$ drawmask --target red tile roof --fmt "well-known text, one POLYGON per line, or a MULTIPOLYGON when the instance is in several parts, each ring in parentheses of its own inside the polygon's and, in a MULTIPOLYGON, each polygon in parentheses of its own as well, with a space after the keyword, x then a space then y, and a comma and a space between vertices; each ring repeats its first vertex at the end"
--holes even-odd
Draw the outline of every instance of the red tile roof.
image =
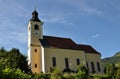
POLYGON ((99 52, 95 50, 92 46, 88 45, 86 45, 78 44, 78 45, 80 49, 80 50, 84 50, 86 53, 96 53, 101 54, 99 52))
POLYGON ((51 47, 63 49, 77 50, 81 50, 87 52, 85 53, 90 53, 101 54, 98 52, 93 48, 89 45, 87 45, 77 44, 69 38, 53 37, 54 36, 43 36, 43 39, 41 40, 40 41, 43 47, 51 47))

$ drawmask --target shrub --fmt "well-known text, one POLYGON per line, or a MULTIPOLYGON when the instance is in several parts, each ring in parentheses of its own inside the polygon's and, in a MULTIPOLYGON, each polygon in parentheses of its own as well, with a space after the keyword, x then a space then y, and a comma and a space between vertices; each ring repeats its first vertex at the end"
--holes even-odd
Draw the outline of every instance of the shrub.
POLYGON ((116 70, 116 68, 114 64, 107 64, 104 71, 106 75, 110 75, 113 76, 116 70))
POLYGON ((4 79, 31 79, 31 76, 27 74, 24 72, 23 72, 19 69, 5 68, 5 70, 4 68, 2 72, 3 78, 4 79))
POLYGON ((112 79, 112 77, 108 75, 102 74, 93 74, 89 76, 88 79, 112 79))
POLYGON ((61 70, 60 72, 57 68, 53 68, 53 72, 52 70, 50 79, 62 79, 62 75, 61 70))
POLYGON ((64 75, 63 73, 62 79, 75 79, 74 75, 72 74, 65 73, 64 75))
POLYGON ((82 64, 81 63, 78 67, 78 70, 76 74, 75 75, 75 79, 87 79, 88 75, 88 69, 82 64))
POLYGON ((116 79, 120 79, 120 63, 117 67, 117 69, 114 74, 114 78, 116 79))
POLYGON ((88 74, 87 76, 86 73, 86 72, 79 71, 76 75, 75 73, 75 79, 87 79, 88 74))
POLYGON ((36 74, 32 74, 32 79, 50 79, 49 74, 39 73, 41 74, 34 73, 36 74))

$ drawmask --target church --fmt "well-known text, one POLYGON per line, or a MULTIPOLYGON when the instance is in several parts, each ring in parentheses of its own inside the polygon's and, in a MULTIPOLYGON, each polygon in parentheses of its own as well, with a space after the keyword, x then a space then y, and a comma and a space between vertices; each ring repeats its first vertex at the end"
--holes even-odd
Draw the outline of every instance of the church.
POLYGON ((98 73, 102 72, 101 65, 101 58, 100 60, 101 54, 97 51, 92 47, 93 46, 80 44, 75 43, 72 39, 68 38, 59 37, 51 36, 44 36, 43 33, 43 22, 39 19, 38 14, 38 13, 35 9, 32 13, 32 17, 29 21, 28 26, 28 63, 30 67, 32 72, 35 73, 39 73, 41 72, 46 73, 50 72, 50 68, 52 68, 56 67, 60 70, 62 71, 66 70, 77 71, 77 69, 78 65, 83 64, 89 69, 89 73, 98 73))

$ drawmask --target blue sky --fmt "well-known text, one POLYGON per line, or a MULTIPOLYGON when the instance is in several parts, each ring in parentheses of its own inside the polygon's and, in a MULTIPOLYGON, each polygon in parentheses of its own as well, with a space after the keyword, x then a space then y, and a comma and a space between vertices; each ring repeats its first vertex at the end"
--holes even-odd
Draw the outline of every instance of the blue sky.
POLYGON ((102 56, 102 58, 112 56, 117 52, 120 51, 120 0, 0 0, 0 47, 2 47, 2 46, 8 50, 9 50, 14 47, 19 48, 22 53, 26 55, 27 55, 27 25, 35 6, 35 4, 37 8, 36 8, 39 13, 39 17, 44 23, 43 27, 44 35, 54 36, 70 38, 74 40, 76 43, 81 44, 85 44, 93 46, 97 51, 101 52, 102 56))

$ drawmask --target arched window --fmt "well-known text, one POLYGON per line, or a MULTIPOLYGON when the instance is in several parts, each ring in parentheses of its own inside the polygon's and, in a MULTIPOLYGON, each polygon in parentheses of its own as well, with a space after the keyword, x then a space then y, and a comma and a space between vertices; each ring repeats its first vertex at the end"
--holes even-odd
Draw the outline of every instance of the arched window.
POLYGON ((98 71, 101 71, 99 62, 97 62, 97 65, 98 71))
POLYGON ((91 62, 92 73, 95 73, 95 69, 94 64, 95 63, 91 62))
POLYGON ((52 59, 53 67, 57 66, 56 65, 56 57, 53 57, 52 59))
POLYGON ((68 58, 65 58, 65 65, 66 69, 69 69, 69 63, 68 58))
POLYGON ((39 30, 39 26, 36 24, 34 28, 36 29, 34 30, 39 30))
POLYGON ((78 66, 80 63, 80 59, 78 58, 76 60, 78 66))

